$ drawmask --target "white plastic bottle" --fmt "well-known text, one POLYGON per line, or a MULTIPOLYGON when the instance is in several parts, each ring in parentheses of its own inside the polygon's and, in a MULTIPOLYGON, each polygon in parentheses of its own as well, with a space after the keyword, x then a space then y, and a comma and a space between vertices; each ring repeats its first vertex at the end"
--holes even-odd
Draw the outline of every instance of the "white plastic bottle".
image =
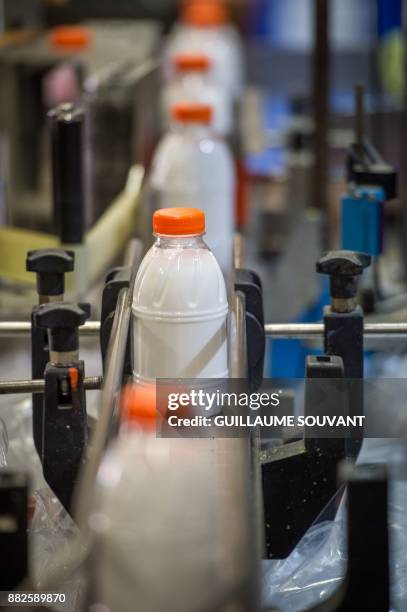
POLYGON ((144 612, 195 612, 198 608, 204 610, 216 609, 225 596, 243 586, 249 541, 247 526, 250 522, 247 512, 242 440, 202 438, 156 438, 157 411, 154 385, 139 385, 126 390, 120 434, 105 454, 97 478, 94 505, 89 521, 94 537, 94 551, 91 565, 97 601, 101 608, 119 612, 134 610, 144 612))
POLYGON ((157 240, 143 259, 136 278, 133 297, 133 371, 135 380, 149 380, 159 378, 224 378, 228 377, 226 327, 228 310, 226 290, 222 272, 213 254, 208 248, 202 238, 205 228, 205 217, 202 211, 189 208, 174 208, 155 211, 153 218, 153 230, 157 240))
POLYGON ((200 53, 182 53, 173 57, 174 77, 163 89, 162 106, 164 125, 169 126, 172 106, 177 103, 188 102, 204 103, 212 107, 214 115, 212 125, 213 133, 226 138, 231 134, 233 123, 233 111, 230 97, 221 87, 217 86, 212 74, 212 61, 207 55, 200 53))
POLYGON ((213 112, 210 106, 194 103, 175 104, 171 109, 172 119, 172 128, 163 138, 158 146, 153 159, 149 181, 152 209, 182 206, 203 210, 206 218, 206 240, 210 248, 214 253, 225 275, 229 275, 231 269, 235 211, 235 169, 232 156, 228 146, 222 139, 218 139, 212 135, 211 125, 213 112))
POLYGON ((173 65, 173 58, 180 53, 189 52, 205 53, 213 62, 214 75, 219 86, 224 88, 235 102, 241 94, 243 83, 243 56, 242 47, 239 35, 235 27, 230 23, 225 3, 219 0, 186 0, 181 7, 180 21, 169 35, 163 58, 165 80, 171 80, 174 74, 173 65))

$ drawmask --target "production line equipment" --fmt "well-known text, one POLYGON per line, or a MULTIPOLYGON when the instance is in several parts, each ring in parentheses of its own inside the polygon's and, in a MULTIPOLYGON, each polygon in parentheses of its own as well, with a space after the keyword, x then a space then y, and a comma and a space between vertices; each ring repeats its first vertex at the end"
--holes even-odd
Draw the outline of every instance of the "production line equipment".
MULTIPOLYGON (((78 525, 84 529, 91 502, 90 497, 99 464, 107 444, 118 434, 117 396, 120 389, 132 376, 130 342, 131 304, 136 265, 118 267, 107 275, 103 292, 100 321, 89 321, 89 305, 64 302, 64 274, 74 267, 73 254, 62 249, 45 249, 27 253, 27 269, 37 275, 38 304, 33 306, 31 322, 1 322, 0 336, 31 335, 33 380, 0 381, 0 393, 33 393, 33 437, 47 483, 78 525), (79 356, 79 340, 82 335, 99 336, 103 367, 100 377, 86 377, 84 363, 79 356), (102 389, 100 409, 96 422, 88 418, 86 410, 86 390, 102 389)), ((308 435, 307 428, 294 434, 283 431, 278 445, 262 442, 259 431, 254 427, 244 450, 247 466, 247 525, 243 525, 250 548, 244 581, 247 598, 242 610, 259 610, 258 543, 266 558, 286 558, 334 495, 341 495, 344 481, 348 486, 348 519, 349 559, 346 580, 331 601, 317 610, 362 609, 369 591, 381 610, 388 610, 387 476, 380 467, 341 468, 341 481, 337 483, 338 466, 345 460, 355 460, 360 449, 363 433, 351 439, 321 439, 308 435), (367 508, 374 521, 363 521, 367 508), (358 607, 346 607, 349 599, 358 607)), ((323 339, 323 353, 306 357, 304 415, 313 415, 317 400, 314 379, 363 379, 364 338, 407 338, 407 324, 364 324, 363 312, 357 302, 358 279, 370 262, 369 255, 348 251, 332 251, 321 257, 316 266, 317 273, 329 275, 331 301, 320 324, 268 324, 264 322, 261 282, 256 273, 236 267, 229 338, 231 377, 247 380, 247 389, 254 392, 262 387, 266 337, 281 338, 323 339)), ((18 528, 13 534, 0 531, 1 549, 19 551, 17 565, 10 564, 2 574, 3 588, 15 588, 29 580, 27 526, 28 481, 24 474, 17 472, 1 472, 0 507, 3 513, 14 514, 18 528)), ((360 414, 363 403, 363 386, 351 386, 348 408, 360 414)))

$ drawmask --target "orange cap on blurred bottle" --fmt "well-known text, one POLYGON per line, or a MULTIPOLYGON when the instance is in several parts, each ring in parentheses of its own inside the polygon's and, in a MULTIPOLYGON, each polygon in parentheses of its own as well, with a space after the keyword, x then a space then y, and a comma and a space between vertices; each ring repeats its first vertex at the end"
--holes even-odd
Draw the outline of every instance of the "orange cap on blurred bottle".
POLYGON ((169 208, 157 210, 153 215, 153 230, 155 234, 166 236, 183 236, 199 235, 205 233, 205 214, 201 210, 193 208, 183 208, 169 208))
POLYGON ((213 109, 210 105, 193 102, 181 102, 173 105, 170 110, 171 116, 174 121, 181 123, 202 123, 207 125, 211 124, 213 116, 213 109))
POLYGON ((181 17, 184 22, 199 27, 212 27, 222 25, 228 21, 228 12, 224 2, 217 0, 190 0, 183 3, 181 17))
POLYGON ((122 391, 120 404, 121 420, 123 424, 130 426, 134 425, 144 430, 149 431, 156 429, 161 419, 161 417, 157 409, 156 402, 156 385, 152 383, 136 383, 127 385, 122 391))
POLYGON ((64 26, 60 26, 53 29, 50 34, 50 40, 54 47, 61 49, 72 50, 83 50, 87 48, 91 41, 91 33, 88 28, 81 26, 72 26, 66 25, 64 26))
POLYGON ((178 71, 190 71, 205 72, 210 68, 211 64, 211 60, 207 55, 195 53, 183 53, 175 56, 173 60, 173 64, 178 71))

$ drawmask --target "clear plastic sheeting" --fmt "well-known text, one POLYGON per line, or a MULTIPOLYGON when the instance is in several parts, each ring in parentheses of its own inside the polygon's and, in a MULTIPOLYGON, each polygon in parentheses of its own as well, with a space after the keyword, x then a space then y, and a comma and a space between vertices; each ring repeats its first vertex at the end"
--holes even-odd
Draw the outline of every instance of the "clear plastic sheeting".
MULTIPOLYGON (((26 399, 12 402, 7 396, 1 399, 0 438, 0 468, 23 470, 29 473, 30 481, 30 501, 34 507, 34 513, 29 526, 30 576, 36 588, 41 589, 41 585, 51 568, 57 553, 59 554, 77 532, 74 522, 44 480, 41 463, 33 443, 31 399, 26 399)), ((59 590, 69 596, 69 609, 73 612, 80 610, 79 602, 82 590, 82 579, 78 576, 74 576, 60 586, 59 590)), ((60 609, 66 611, 66 605, 60 603, 60 609)), ((54 604, 55 610, 59 609, 58 604, 54 604)))
POLYGON ((344 531, 342 521, 327 521, 314 526, 309 530, 298 545, 286 560, 276 561, 263 561, 263 580, 264 590, 263 597, 265 606, 274 606, 283 612, 290 612, 306 610, 311 606, 329 596, 336 588, 343 576, 346 565, 346 559, 344 551, 344 531))
POLYGON ((66 543, 66 539, 73 536, 77 530, 71 518, 49 488, 34 492, 32 500, 35 506, 34 514, 29 527, 32 548, 31 563, 34 581, 40 585, 46 573, 49 561, 66 543))
MULTIPOLYGON (((263 561, 263 608, 275 607, 282 612, 297 612, 309 609, 313 605, 326 599, 337 587, 344 576, 346 568, 346 543, 345 502, 340 505, 335 521, 326 521, 312 526, 295 549, 287 559, 263 561)), ((391 575, 391 594, 394 610, 407 610, 407 484, 404 480, 404 450, 399 440, 365 440, 358 463, 387 463, 390 475, 389 500, 390 559, 391 575)))
POLYGON ((32 431, 32 418, 31 399, 19 399, 18 402, 8 396, 4 396, 0 398, 0 468, 2 465, 1 461, 2 449, 5 445, 3 438, 7 440, 7 448, 5 460, 5 464, 8 468, 22 470, 28 472, 30 479, 31 487, 35 489, 44 487, 46 484, 42 474, 42 467, 37 453, 34 446, 32 431), (4 432, 2 437, 2 424, 4 427, 4 432))
MULTIPOLYGON (((35 508, 34 515, 31 521, 29 529, 31 577, 36 587, 40 589, 42 584, 48 573, 56 556, 61 554, 72 538, 79 533, 71 518, 59 501, 48 487, 34 492, 35 508)), ((70 610, 74 612, 80 609, 81 598, 83 591, 83 581, 80 575, 74 575, 59 586, 58 591, 66 594, 69 599, 70 610)), ((66 606, 61 603, 60 610, 66 610, 66 606)), ((57 604, 54 609, 59 609, 57 604)))

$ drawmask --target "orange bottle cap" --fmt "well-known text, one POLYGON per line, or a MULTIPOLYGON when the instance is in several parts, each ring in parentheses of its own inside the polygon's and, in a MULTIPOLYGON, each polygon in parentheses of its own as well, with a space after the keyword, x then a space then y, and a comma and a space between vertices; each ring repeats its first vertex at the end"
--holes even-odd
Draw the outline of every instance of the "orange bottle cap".
POLYGON ((198 123, 209 124, 212 122, 213 114, 213 108, 209 105, 192 102, 187 102, 183 103, 178 103, 173 105, 170 110, 172 119, 177 122, 182 123, 198 123))
POLYGON ((54 47, 62 49, 82 50, 87 48, 89 46, 91 39, 91 34, 88 28, 80 26, 60 26, 53 29, 50 34, 50 40, 54 47))
POLYGON ((183 236, 199 235, 205 233, 205 215, 203 211, 193 208, 178 208, 169 208, 158 210, 153 214, 153 228, 154 234, 169 236, 185 235, 183 236))
POLYGON ((212 27, 224 24, 228 21, 228 12, 224 3, 218 0, 190 0, 183 5, 182 12, 182 20, 188 24, 200 27, 212 27))
POLYGON ((161 417, 156 406, 156 384, 139 383, 126 385, 122 391, 120 404, 121 420, 122 423, 130 426, 134 424, 147 431, 156 429, 161 417))
POLYGON ((206 71, 210 68, 211 62, 210 58, 203 54, 198 54, 186 53, 184 54, 180 54, 174 57, 173 62, 176 69, 181 72, 184 71, 193 71, 202 72, 206 71))

